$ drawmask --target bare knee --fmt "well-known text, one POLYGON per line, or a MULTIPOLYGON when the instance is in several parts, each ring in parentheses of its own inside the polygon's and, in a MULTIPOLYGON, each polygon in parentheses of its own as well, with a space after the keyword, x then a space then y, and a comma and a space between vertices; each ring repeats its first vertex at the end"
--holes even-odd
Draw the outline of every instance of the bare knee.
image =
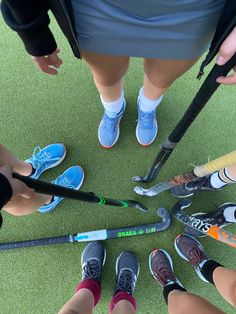
POLYGON ((99 84, 103 86, 108 87, 112 86, 118 83, 124 76, 127 71, 128 67, 128 65, 113 71, 97 71, 93 71, 92 70, 95 83, 99 84))

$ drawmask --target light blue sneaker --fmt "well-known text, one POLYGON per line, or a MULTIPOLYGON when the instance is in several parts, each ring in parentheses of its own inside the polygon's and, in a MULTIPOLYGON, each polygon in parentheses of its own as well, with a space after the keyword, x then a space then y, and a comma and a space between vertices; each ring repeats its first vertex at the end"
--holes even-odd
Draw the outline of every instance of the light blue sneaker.
POLYGON ((58 165, 63 161, 66 155, 66 150, 64 145, 59 143, 55 143, 57 144, 51 144, 47 146, 42 149, 38 146, 35 148, 32 157, 26 160, 25 161, 25 162, 30 163, 35 170, 35 172, 29 177, 36 179, 45 171, 58 165))
MULTIPOLYGON (((83 169, 79 166, 76 165, 69 168, 62 174, 52 182, 54 184, 65 187, 70 188, 75 190, 79 190, 83 182, 84 178, 84 173, 83 169)), ((64 198, 62 197, 54 196, 49 204, 46 204, 42 206, 37 210, 42 213, 46 213, 52 211, 64 198)))
POLYGON ((119 127, 120 121, 122 117, 125 110, 126 103, 124 102, 123 106, 120 112, 121 113, 115 114, 117 113, 108 112, 106 109, 105 111, 99 126, 98 131, 98 138, 101 145, 105 148, 111 148, 117 141, 119 137, 120 132, 119 127))
POLYGON ((156 109, 152 111, 148 112, 142 112, 140 108, 138 103, 138 121, 136 129, 136 137, 138 141, 141 145, 146 146, 150 145, 155 139, 158 131, 158 127, 156 117, 156 109))

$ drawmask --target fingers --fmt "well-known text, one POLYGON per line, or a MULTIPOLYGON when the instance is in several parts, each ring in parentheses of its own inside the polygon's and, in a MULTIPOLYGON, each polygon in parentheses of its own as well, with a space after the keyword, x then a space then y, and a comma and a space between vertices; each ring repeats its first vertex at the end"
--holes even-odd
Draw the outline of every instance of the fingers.
POLYGON ((59 58, 58 54, 60 51, 60 49, 58 47, 53 53, 47 56, 42 56, 38 57, 32 56, 32 59, 33 61, 40 70, 45 73, 52 75, 57 75, 58 73, 58 71, 54 68, 58 68, 61 66, 62 62, 63 61, 59 58))
POLYGON ((229 61, 231 57, 235 54, 236 50, 236 26, 233 31, 230 34, 224 41, 221 46, 219 52, 216 62, 218 65, 222 65, 229 61))
POLYGON ((221 84, 228 85, 232 85, 236 84, 236 72, 235 74, 230 76, 224 77, 223 76, 219 77, 218 77, 216 81, 221 84))

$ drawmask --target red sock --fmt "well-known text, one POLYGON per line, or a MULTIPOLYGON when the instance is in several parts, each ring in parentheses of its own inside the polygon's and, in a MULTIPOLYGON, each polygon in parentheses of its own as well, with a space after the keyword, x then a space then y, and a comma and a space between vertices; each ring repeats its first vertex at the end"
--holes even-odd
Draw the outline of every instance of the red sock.
POLYGON ((116 293, 113 297, 110 304, 110 314, 111 314, 115 306, 118 302, 122 300, 126 300, 131 303, 133 307, 135 312, 136 312, 136 302, 133 296, 128 293, 123 291, 120 291, 116 293))
POLYGON ((79 290, 84 288, 90 290, 92 293, 94 297, 94 307, 96 306, 100 298, 101 292, 101 288, 100 283, 93 279, 86 279, 82 281, 76 286, 75 292, 79 291, 79 290))

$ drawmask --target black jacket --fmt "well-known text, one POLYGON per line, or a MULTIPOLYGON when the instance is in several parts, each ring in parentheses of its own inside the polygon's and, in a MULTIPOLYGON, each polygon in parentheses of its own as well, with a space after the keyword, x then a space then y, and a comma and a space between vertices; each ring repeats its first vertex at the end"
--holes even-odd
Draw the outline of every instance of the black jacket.
MULTIPOLYGON (((49 28, 50 19, 49 21, 48 11, 51 10, 64 34, 67 38, 76 57, 80 59, 79 45, 76 37, 72 9, 70 0, 2 0, 1 5, 1 9, 5 22, 14 30, 18 33, 22 40, 28 53, 35 56, 47 55, 55 51, 57 46, 54 38, 49 28)), ((217 53, 222 42, 236 25, 236 0, 227 0, 222 14, 217 26, 214 38, 213 38, 209 52, 200 70, 203 71, 204 67, 214 58, 217 53)))

